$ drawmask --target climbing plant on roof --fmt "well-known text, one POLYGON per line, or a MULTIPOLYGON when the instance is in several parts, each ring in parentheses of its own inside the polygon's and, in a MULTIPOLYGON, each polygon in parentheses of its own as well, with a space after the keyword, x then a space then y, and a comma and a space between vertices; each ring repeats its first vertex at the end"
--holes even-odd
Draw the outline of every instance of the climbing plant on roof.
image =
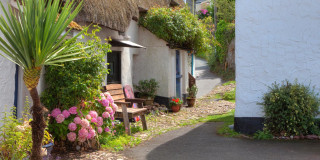
POLYGON ((197 16, 192 14, 187 8, 152 8, 139 20, 139 24, 146 28, 153 33, 158 37, 168 42, 171 47, 185 49, 189 50, 193 50, 197 53, 204 52, 208 51, 212 49, 212 45, 209 44, 214 41, 213 37, 211 33, 203 23, 199 20, 197 16))

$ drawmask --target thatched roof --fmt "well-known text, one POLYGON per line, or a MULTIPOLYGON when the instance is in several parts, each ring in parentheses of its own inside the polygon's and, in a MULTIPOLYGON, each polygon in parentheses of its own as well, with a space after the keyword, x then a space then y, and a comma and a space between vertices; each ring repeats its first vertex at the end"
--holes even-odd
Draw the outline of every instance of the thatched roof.
POLYGON ((178 5, 183 6, 185 5, 183 0, 84 0, 83 8, 82 10, 75 20, 75 21, 80 22, 91 22, 96 23, 121 32, 125 32, 129 26, 131 19, 138 19, 139 15, 139 11, 147 10, 154 6, 165 7, 175 6, 178 5))

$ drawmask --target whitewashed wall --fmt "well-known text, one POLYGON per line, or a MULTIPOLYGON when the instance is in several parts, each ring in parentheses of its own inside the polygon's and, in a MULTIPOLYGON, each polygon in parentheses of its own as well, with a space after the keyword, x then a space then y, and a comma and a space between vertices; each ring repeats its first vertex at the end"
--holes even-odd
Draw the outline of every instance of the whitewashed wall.
POLYGON ((172 58, 170 50, 166 45, 166 42, 158 38, 153 34, 140 26, 139 31, 139 44, 144 46, 147 48, 139 51, 140 52, 133 56, 133 63, 134 61, 133 70, 133 84, 138 84, 139 81, 153 78, 159 82, 160 87, 158 90, 157 95, 167 97, 170 93, 169 88, 170 88, 169 84, 171 80, 171 73, 170 71, 172 67, 172 58))
POLYGON ((257 102, 261 102, 262 95, 267 91, 267 86, 270 86, 274 81, 280 82, 285 79, 293 81, 297 78, 299 82, 307 84, 316 85, 318 93, 320 88, 320 34, 319 30, 320 24, 320 1, 318 0, 258 0, 238 0, 236 3, 236 79, 237 83, 236 96, 236 108, 235 117, 260 117, 264 116, 261 106, 257 105, 257 102))
MULTIPOLYGON (((15 64, 8 60, 0 56, 0 112, 4 112, 6 111, 14 105, 14 100, 15 80, 15 64)), ((0 0, 1 2, 6 8, 6 10, 8 5, 7 2, 9 1, 5 0, 0 0)), ((0 31, 0 37, 4 38, 3 34, 0 31)), ((3 15, 3 11, 1 8, 0 13, 0 15, 3 15)), ((0 118, 2 118, 2 113, 0 113, 0 118)), ((1 55, 2 54, 4 53, 0 51, 1 55)))

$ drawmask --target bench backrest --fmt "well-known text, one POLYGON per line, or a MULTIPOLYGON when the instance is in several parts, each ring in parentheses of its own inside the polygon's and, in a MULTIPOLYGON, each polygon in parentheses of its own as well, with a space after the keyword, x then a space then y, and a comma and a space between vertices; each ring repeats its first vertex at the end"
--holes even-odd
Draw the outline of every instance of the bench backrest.
POLYGON ((111 84, 107 85, 105 89, 106 89, 107 93, 108 91, 112 97, 113 97, 114 101, 123 102, 125 102, 125 97, 122 86, 121 84, 111 84))

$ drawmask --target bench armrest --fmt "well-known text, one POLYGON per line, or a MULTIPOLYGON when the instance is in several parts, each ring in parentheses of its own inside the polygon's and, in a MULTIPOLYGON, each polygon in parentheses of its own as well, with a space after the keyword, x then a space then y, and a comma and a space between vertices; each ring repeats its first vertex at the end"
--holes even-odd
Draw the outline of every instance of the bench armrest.
POLYGON ((126 102, 114 101, 115 104, 120 105, 130 105, 131 103, 130 102, 126 102))

